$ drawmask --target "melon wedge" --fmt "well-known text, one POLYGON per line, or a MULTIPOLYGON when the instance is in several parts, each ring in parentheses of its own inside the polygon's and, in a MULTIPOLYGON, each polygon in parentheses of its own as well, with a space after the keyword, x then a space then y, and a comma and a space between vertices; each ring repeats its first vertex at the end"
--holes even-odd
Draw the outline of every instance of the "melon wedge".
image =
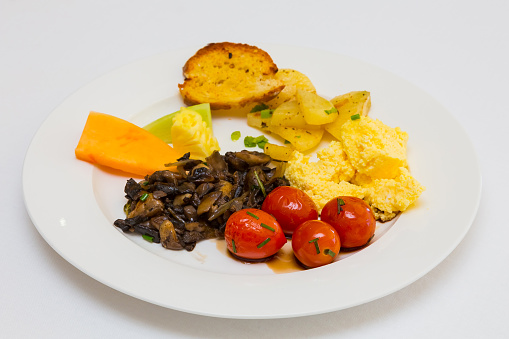
POLYGON ((80 139, 75 151, 76 157, 81 160, 105 166, 133 174, 144 176, 159 170, 169 169, 164 164, 175 162, 181 155, 177 151, 160 139, 142 128, 122 119, 104 113, 90 112, 80 139))

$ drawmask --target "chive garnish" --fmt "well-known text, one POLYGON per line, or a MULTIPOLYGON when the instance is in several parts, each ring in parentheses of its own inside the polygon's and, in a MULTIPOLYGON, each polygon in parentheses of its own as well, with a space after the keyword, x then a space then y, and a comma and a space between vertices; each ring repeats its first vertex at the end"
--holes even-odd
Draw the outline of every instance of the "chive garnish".
POLYGON ((143 202, 147 199, 149 195, 148 193, 144 193, 140 198, 139 200, 143 202))
POLYGON ((261 223, 261 226, 273 232, 275 232, 275 229, 263 223, 261 223))
POLYGON ((231 140, 234 141, 235 141, 239 140, 241 136, 241 132, 239 131, 234 131, 236 132, 232 132, 231 136, 231 140))
POLYGON ((318 243, 319 238, 315 238, 311 240, 310 239, 309 243, 314 243, 315 245, 316 253, 319 254, 320 252, 319 246, 318 243))
POLYGON ((326 112, 329 116, 329 114, 338 112, 338 110, 334 107, 328 110, 325 110, 325 114, 326 112))
POLYGON ((259 185, 260 190, 261 190, 264 197, 266 197, 266 192, 264 186, 259 177, 256 170, 255 169, 254 174, 259 185))
POLYGON ((268 238, 266 239, 261 243, 257 245, 257 248, 260 248, 267 244, 271 239, 272 238, 268 238))
POLYGON ((144 235, 141 236, 146 240, 150 242, 153 242, 153 237, 149 236, 144 234, 144 235))
POLYGON ((254 142, 255 138, 251 136, 246 136, 244 139, 244 145, 247 147, 255 147, 257 145, 255 141, 254 142))
POLYGON ((252 113, 261 111, 269 108, 266 104, 262 103, 262 104, 257 105, 252 108, 250 112, 252 113))
POLYGON ((258 220, 260 218, 258 216, 248 211, 246 211, 247 214, 253 217, 258 220))
POLYGON ((324 254, 329 255, 332 257, 335 257, 336 253, 329 249, 325 249, 324 252, 324 254))
POLYGON ((343 199, 337 198, 337 214, 341 214, 340 213, 342 210, 341 206, 345 205, 345 201, 344 203, 343 199))
POLYGON ((237 251, 235 243, 233 239, 232 238, 232 243, 233 253, 237 253, 237 251))
POLYGON ((351 116, 351 120, 355 120, 360 119, 360 114, 356 114, 351 116))
POLYGON ((268 119, 272 117, 273 110, 269 109, 264 109, 260 111, 260 115, 262 119, 268 119))

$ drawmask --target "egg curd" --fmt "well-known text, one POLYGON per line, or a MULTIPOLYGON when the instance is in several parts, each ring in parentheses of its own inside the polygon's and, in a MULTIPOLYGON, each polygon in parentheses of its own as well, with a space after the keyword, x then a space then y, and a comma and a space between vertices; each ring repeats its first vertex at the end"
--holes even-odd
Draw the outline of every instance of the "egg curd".
POLYGON ((317 205, 320 211, 327 202, 338 196, 354 196, 365 200, 373 209, 376 219, 382 221, 390 220, 413 204, 425 189, 409 172, 406 155, 407 133, 402 131, 398 127, 392 128, 375 119, 363 115, 360 119, 347 121, 341 128, 341 133, 338 141, 332 141, 328 147, 317 152, 318 161, 310 163, 310 158, 297 151, 293 152, 287 166, 285 174, 291 185, 300 189, 307 193, 317 205))

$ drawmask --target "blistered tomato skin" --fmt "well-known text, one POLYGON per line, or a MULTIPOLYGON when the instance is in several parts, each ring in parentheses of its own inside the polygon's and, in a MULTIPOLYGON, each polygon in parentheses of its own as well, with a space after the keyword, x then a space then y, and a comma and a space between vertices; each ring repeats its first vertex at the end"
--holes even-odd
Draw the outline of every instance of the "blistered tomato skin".
POLYGON ((341 246, 340 238, 335 228, 323 221, 317 220, 309 220, 297 227, 292 236, 292 247, 295 256, 302 265, 308 268, 313 268, 332 263, 338 254, 341 246))
POLYGON ((320 219, 330 224, 338 231, 341 242, 342 248, 349 249, 360 247, 366 245, 373 236, 376 228, 376 221, 368 204, 360 198, 345 196, 340 196, 329 201, 322 210, 320 219))
POLYGON ((306 193, 299 189, 288 186, 280 186, 273 190, 265 199, 262 205, 262 210, 274 216, 281 226, 285 234, 291 235, 299 225, 308 220, 318 219, 318 210, 316 205, 310 197, 306 193))
POLYGON ((225 229, 225 239, 228 250, 235 256, 242 259, 251 260, 258 260, 267 258, 278 252, 285 244, 287 240, 281 227, 274 217, 263 211, 258 209, 243 209, 232 214, 228 220, 225 229))

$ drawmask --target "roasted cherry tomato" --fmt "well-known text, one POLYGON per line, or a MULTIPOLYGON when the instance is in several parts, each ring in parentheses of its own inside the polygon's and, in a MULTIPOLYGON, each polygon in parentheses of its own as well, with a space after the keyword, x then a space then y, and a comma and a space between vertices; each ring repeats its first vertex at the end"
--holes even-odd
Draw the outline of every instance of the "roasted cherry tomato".
POLYGON ((318 210, 316 205, 308 195, 299 189, 288 186, 281 186, 276 188, 270 193, 266 197, 262 205, 262 210, 274 216, 281 226, 285 234, 290 235, 294 232, 295 228, 304 222, 308 220, 318 219, 318 210))
POLYGON ((375 232, 376 225, 376 221, 372 212, 369 206, 364 200, 354 197, 344 196, 340 196, 329 201, 322 210, 321 215, 321 219, 334 227, 338 231, 341 242, 342 248, 354 248, 366 245, 373 236, 375 232))
POLYGON ((292 246, 295 256, 305 267, 312 268, 322 266, 333 262, 341 247, 340 238, 336 230, 332 226, 325 222, 320 220, 310 220, 305 222, 296 228, 292 236, 292 246))
POLYGON ((286 238, 281 227, 274 217, 263 211, 258 209, 243 209, 232 214, 228 219, 225 230, 225 239, 228 250, 235 256, 247 260, 258 260, 270 257, 279 251, 286 243, 286 238))

